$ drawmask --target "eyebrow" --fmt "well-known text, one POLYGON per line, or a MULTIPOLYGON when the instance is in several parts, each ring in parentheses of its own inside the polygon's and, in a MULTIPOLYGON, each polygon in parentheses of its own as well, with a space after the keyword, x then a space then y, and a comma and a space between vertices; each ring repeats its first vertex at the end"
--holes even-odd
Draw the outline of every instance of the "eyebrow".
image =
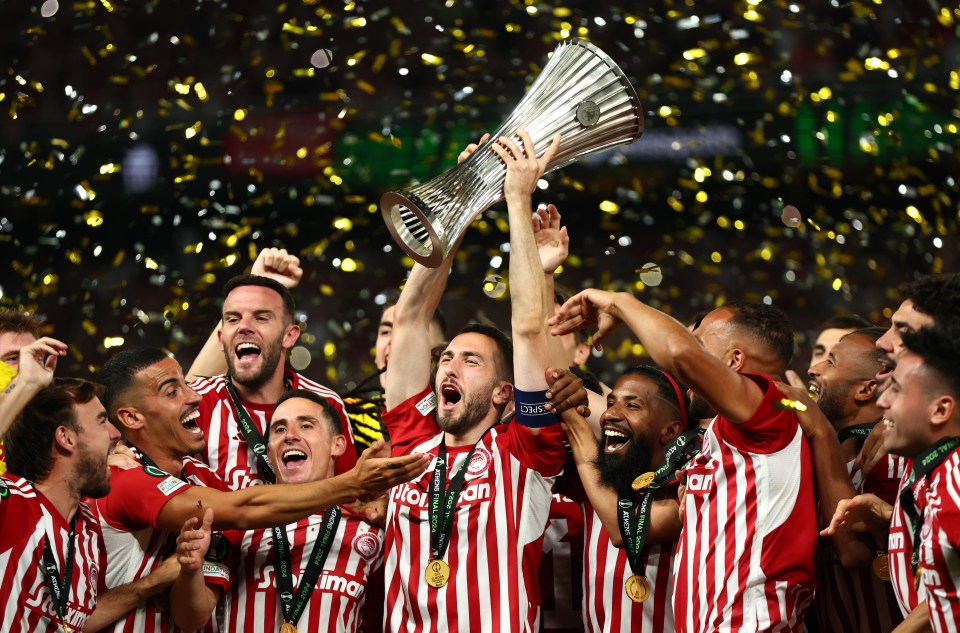
MULTIPOLYGON (((294 418, 294 421, 299 422, 312 422, 316 424, 320 423, 319 419, 314 416, 305 415, 301 415, 294 418)), ((270 425, 271 429, 278 425, 283 424, 287 424, 288 422, 287 418, 282 418, 272 422, 270 425)))
POLYGON ((157 388, 157 392, 162 391, 168 384, 180 382, 179 381, 178 377, 171 377, 164 380, 159 384, 157 388))
POLYGON ((899 321, 895 320, 891 322, 895 328, 902 328, 911 331, 915 329, 905 321, 899 321))
POLYGON ((379 327, 392 327, 393 325, 392 321, 386 320, 384 320, 379 323, 379 327))

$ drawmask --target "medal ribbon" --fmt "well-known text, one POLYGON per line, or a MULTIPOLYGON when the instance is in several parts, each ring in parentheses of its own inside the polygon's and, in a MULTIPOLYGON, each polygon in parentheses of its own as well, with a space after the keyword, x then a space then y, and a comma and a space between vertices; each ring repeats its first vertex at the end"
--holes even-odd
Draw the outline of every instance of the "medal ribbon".
POLYGON ((70 523, 70 531, 68 537, 67 555, 65 561, 65 568, 62 579, 58 573, 57 562, 50 543, 52 538, 45 534, 42 558, 45 572, 44 578, 58 615, 62 623, 66 623, 66 615, 75 555, 75 547, 76 525, 79 513, 78 508, 70 523))
POLYGON ((654 479, 641 495, 639 504, 635 505, 633 500, 634 494, 621 490, 618 501, 619 527, 625 550, 632 572, 636 575, 644 575, 645 567, 641 563, 641 555, 649 528, 649 522, 655 492, 672 481, 675 472, 684 468, 701 449, 701 430, 691 430, 682 434, 667 447, 664 460, 654 472, 654 479))
POLYGON ((862 440, 866 438, 870 433, 876 422, 870 422, 872 423, 867 423, 849 426, 842 429, 838 433, 838 440, 841 444, 846 440, 852 437, 856 437, 862 440))
POLYGON ((333 506, 324 513, 322 521, 323 525, 322 532, 314 544, 309 560, 295 592, 294 591, 292 575, 292 561, 289 543, 287 539, 285 526, 272 528, 275 545, 275 565, 278 590, 284 621, 295 626, 308 602, 332 545, 342 513, 337 506, 333 506))
POLYGON ((246 410, 243 406, 237 393, 228 375, 225 383, 226 389, 231 399, 239 427, 250 450, 255 454, 257 461, 261 468, 264 479, 269 483, 275 483, 276 477, 275 472, 267 457, 267 447, 261 434, 254 424, 246 410))
POLYGON ((429 488, 429 515, 431 538, 431 559, 442 559, 449 544, 450 536, 455 508, 464 484, 465 474, 473 454, 488 430, 484 434, 470 450, 459 469, 454 475, 446 489, 444 487, 446 479, 447 453, 443 438, 438 449, 438 454, 429 488))
POLYGON ((913 550, 911 558, 912 572, 916 575, 919 562, 919 556, 921 533, 926 507, 922 511, 918 511, 915 501, 913 488, 917 481, 925 477, 945 460, 960 444, 960 437, 945 437, 918 455, 913 462, 913 467, 900 493, 899 499, 902 508, 911 521, 913 534, 913 550))

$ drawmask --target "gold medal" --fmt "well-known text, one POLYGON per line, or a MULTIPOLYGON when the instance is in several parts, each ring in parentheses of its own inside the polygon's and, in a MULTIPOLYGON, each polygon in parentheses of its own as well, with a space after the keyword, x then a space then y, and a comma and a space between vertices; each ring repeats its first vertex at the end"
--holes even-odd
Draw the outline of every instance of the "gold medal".
POLYGON ((440 559, 431 559, 428 563, 425 571, 426 583, 432 587, 437 588, 445 586, 449 579, 450 575, 450 567, 446 562, 440 559))
POLYGON ((653 483, 655 476, 653 472, 647 472, 635 478, 635 479, 632 483, 632 489, 636 491, 645 489, 653 483))
POLYGON ((917 569, 915 573, 915 590, 919 592, 919 587, 921 583, 922 571, 923 567, 922 564, 918 564, 917 569))
POLYGON ((630 599, 635 602, 641 603, 647 600, 650 595, 650 586, 648 580, 643 576, 635 574, 626 579, 625 585, 625 592, 630 599))
POLYGON ((871 564, 872 572, 880 579, 885 582, 887 582, 891 579, 887 553, 883 552, 879 552, 871 564))
POLYGON ((73 633, 73 628, 64 621, 61 621, 61 625, 63 633, 73 633))
POLYGON ((279 633, 297 633, 297 629, 295 625, 289 622, 285 622, 280 626, 279 633))

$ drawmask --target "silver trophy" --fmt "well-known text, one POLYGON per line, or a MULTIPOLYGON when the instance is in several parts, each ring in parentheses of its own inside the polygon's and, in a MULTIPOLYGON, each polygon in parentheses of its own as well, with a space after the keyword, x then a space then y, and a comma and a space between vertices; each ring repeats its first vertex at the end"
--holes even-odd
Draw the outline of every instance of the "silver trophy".
POLYGON ((561 135, 560 148, 545 171, 550 172, 585 156, 637 140, 643 133, 644 119, 636 92, 623 72, 605 53, 591 43, 578 39, 571 39, 559 45, 537 79, 506 121, 465 161, 427 182, 383 195, 379 204, 387 226, 396 241, 414 260, 428 267, 439 267, 471 222, 479 215, 502 198, 506 167, 489 146, 502 136, 511 137, 520 145, 515 131, 522 128, 530 134, 538 158, 545 152, 556 133, 561 135))

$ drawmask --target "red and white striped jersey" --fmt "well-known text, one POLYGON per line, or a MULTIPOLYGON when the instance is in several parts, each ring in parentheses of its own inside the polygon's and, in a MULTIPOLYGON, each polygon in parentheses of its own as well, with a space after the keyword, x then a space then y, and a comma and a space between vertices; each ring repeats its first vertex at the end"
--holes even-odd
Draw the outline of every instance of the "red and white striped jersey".
POLYGON ((629 631, 635 633, 660 633, 674 630, 674 616, 671 601, 673 577, 672 570, 677 543, 646 545, 641 553, 641 560, 645 566, 644 574, 650 585, 651 596, 643 603, 634 602, 625 594, 625 582, 633 573, 628 561, 625 549, 615 547, 594 508, 586 501, 583 506, 586 524, 583 580, 584 600, 583 619, 585 630, 590 633, 606 633, 612 631, 629 631))
POLYGON ((770 378, 760 375, 746 375, 759 385, 765 396, 750 420, 738 425, 719 416, 712 421, 704 438, 702 451, 686 469, 685 517, 675 562, 674 609, 677 632, 778 630, 787 632, 802 631, 804 614, 813 597, 815 553, 818 531, 813 485, 814 479, 810 450, 794 412, 776 408, 783 396, 770 378))
MULTIPOLYGON (((201 396, 199 424, 206 437, 206 451, 202 458, 233 491, 252 485, 265 483, 261 468, 246 441, 237 421, 232 401, 225 387, 226 375, 196 379, 189 384, 201 396)), ((348 447, 335 461, 335 474, 347 472, 356 464, 357 458, 352 429, 341 398, 334 391, 295 372, 289 370, 284 373, 289 390, 302 389, 317 392, 329 401, 340 414, 342 428, 348 447)), ((261 404, 240 400, 251 419, 265 440, 269 421, 274 409, 274 403, 261 404)))
POLYGON ((538 571, 538 581, 540 588, 543 626, 542 633, 579 633, 583 631, 580 619, 583 597, 582 589, 583 565, 584 517, 580 503, 566 496, 554 492, 543 540, 543 552, 538 571))
POLYGON ((929 486, 926 492, 926 509, 921 535, 920 562, 922 566, 921 583, 925 591, 931 625, 935 633, 957 633, 960 629, 960 449, 956 449, 928 475, 929 486))
MULTIPOLYGON (((450 544, 444 558, 451 570, 449 582, 438 590, 426 584, 424 572, 431 555, 428 504, 430 482, 440 442, 444 440, 433 415, 436 400, 429 387, 383 415, 391 438, 393 455, 427 453, 435 457, 422 476, 392 489, 388 510, 385 566, 386 600, 385 629, 391 631, 446 632, 450 631, 539 632, 539 595, 537 569, 542 552, 542 538, 552 497, 551 487, 564 462, 563 434, 558 425, 544 428, 538 435, 514 422, 494 427, 484 435, 470 460, 451 529, 450 544)), ((448 447, 448 480, 460 468, 471 446, 448 447)))
MULTIPOLYGON (((842 567, 830 537, 821 537, 818 545, 816 567, 817 590, 815 599, 816 613, 821 631, 842 631, 846 633, 885 633, 893 630, 903 619, 891 583, 876 576, 869 567, 852 569, 842 567)), ((906 459, 893 455, 886 455, 865 478, 859 469, 850 475, 858 494, 874 494, 892 505, 896 497, 900 479, 906 468, 906 459)), ((850 471, 852 461, 847 465, 850 471)))
MULTIPOLYGON (((36 492, 27 479, 7 473, 0 477, 0 568, 3 572, 0 582, 0 633, 39 633, 61 631, 61 623, 46 583, 43 561, 44 544, 47 538, 53 538, 52 549, 62 578, 66 559, 70 524, 43 494, 36 492)), ((98 594, 104 592, 103 574, 106 568, 106 559, 100 528, 87 505, 81 501, 77 511, 74 562, 66 612, 66 623, 75 630, 80 631, 94 610, 98 594)))
MULTIPOLYGON (((159 566, 165 558, 174 553, 176 532, 159 529, 157 523, 160 511, 169 500, 186 491, 193 485, 203 485, 223 490, 227 489, 204 463, 185 457, 183 475, 189 483, 150 466, 126 469, 111 467, 111 489, 108 495, 95 501, 92 508, 102 530, 109 565, 106 569, 106 586, 112 588, 144 578, 159 566)), ((178 631, 162 598, 150 600, 107 629, 119 633, 165 633, 178 631)), ((228 544, 222 535, 214 534, 203 568, 206 585, 224 590, 230 586, 231 572, 225 561, 228 553, 228 544)))
MULTIPOLYGON (((901 506, 898 493, 892 512, 888 538, 888 562, 890 569, 892 587, 902 614, 905 618, 918 604, 924 595, 919 595, 911 565, 911 560, 914 549, 912 523, 901 506)), ((919 508, 924 501, 927 478, 920 478, 913 487, 919 508)), ((900 482, 901 490, 912 468, 912 461, 905 458, 905 470, 900 482)))
MULTIPOLYGON (((296 626, 300 633, 338 632, 354 633, 362 623, 370 576, 382 565, 383 533, 381 529, 366 522, 350 511, 342 508, 343 513, 321 574, 296 626)), ((260 633, 266 631, 277 631, 284 621, 276 584, 274 541, 272 530, 251 530, 243 533, 236 582, 228 594, 224 609, 224 629, 233 633, 260 633)), ((315 515, 285 527, 291 552, 294 586, 296 591, 316 542, 323 528, 322 515, 315 515)))

